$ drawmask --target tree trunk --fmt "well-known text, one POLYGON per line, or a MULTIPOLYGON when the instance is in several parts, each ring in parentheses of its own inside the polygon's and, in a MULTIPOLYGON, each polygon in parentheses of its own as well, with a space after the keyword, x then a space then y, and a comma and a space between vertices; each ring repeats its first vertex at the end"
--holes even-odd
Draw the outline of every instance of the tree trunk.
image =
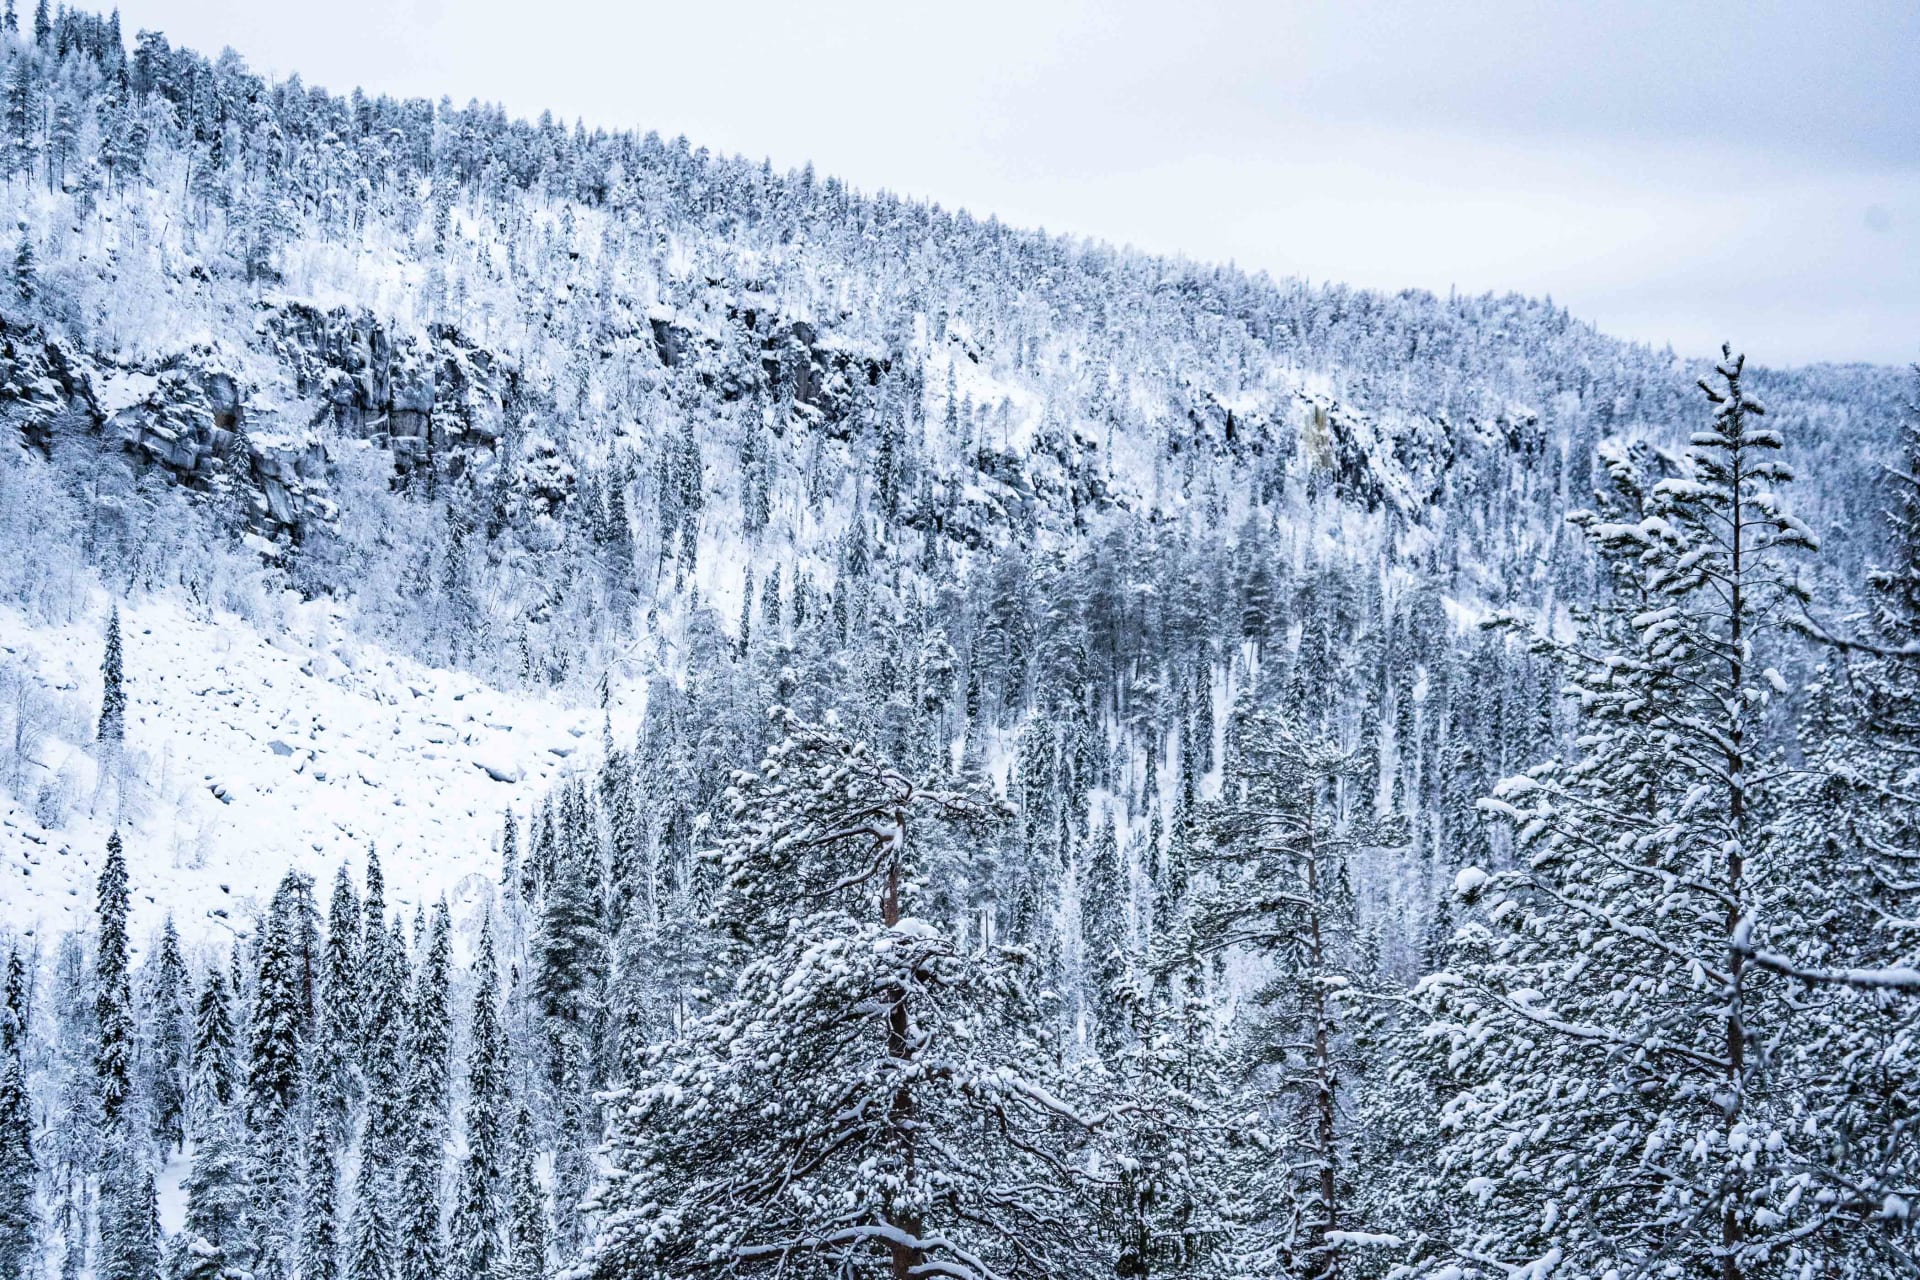
MULTIPOLYGON (((1734 450, 1731 471, 1732 496, 1729 591, 1729 689, 1726 704, 1732 709, 1727 737, 1728 819, 1731 841, 1726 876, 1728 901, 1725 928, 1729 960, 1728 998, 1725 1019, 1728 1100, 1726 1118, 1729 1135, 1740 1122, 1744 1098, 1744 1044, 1743 971, 1745 958, 1736 942, 1743 922, 1745 806, 1743 769, 1745 712, 1741 702, 1744 679, 1744 611, 1742 561, 1744 525, 1741 492, 1743 477, 1739 451, 1734 450)), ((1722 1280, 1743 1280, 1737 1253, 1743 1234, 1737 1207, 1743 1183, 1736 1162, 1729 1174, 1722 1214, 1722 1280)), ((1738 381, 1731 387, 1735 408, 1734 430, 1744 430, 1739 416, 1738 381)))

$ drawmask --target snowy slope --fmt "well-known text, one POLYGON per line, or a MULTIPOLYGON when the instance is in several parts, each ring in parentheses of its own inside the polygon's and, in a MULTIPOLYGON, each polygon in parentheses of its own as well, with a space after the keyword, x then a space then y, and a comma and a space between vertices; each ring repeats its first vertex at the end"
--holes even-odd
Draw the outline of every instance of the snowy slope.
POLYGON ((323 899, 337 864, 350 861, 357 881, 368 844, 378 839, 390 905, 405 908, 445 892, 463 900, 492 892, 503 809, 524 809, 560 775, 600 751, 599 715, 488 688, 461 674, 435 670, 338 637, 337 621, 316 605, 296 606, 301 626, 270 638, 234 616, 202 617, 165 598, 122 606, 129 713, 122 786, 88 733, 97 710, 103 613, 64 625, 36 625, 14 609, 0 609, 0 663, 11 689, 0 723, 11 742, 24 686, 45 731, 31 747, 26 775, 0 794, 0 924, 31 933, 91 925, 93 880, 117 815, 121 820, 132 880, 133 938, 142 943, 169 911, 189 943, 247 931, 288 864, 315 876, 323 899))

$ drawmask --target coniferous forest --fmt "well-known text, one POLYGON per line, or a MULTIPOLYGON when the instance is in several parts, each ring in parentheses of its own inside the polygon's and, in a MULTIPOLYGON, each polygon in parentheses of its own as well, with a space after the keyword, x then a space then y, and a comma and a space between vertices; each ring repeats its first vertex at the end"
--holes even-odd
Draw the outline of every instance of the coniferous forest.
POLYGON ((667 139, 272 80, 96 14, 5 0, 0 155, 11 247, 0 311, 0 1280, 641 1280, 700 1277, 1841 1280, 1920 1273, 1920 381, 1868 365, 1773 369, 1731 347, 1706 364, 1610 338, 1547 301, 1314 286, 1044 234, 667 139))

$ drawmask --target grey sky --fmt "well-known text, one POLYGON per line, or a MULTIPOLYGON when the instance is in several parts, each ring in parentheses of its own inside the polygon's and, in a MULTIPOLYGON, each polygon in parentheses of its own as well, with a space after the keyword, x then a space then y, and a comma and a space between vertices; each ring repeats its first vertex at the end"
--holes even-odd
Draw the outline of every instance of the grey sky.
POLYGON ((1764 363, 1920 359, 1920 6, 1909 0, 1830 0, 1826 3, 1421 3, 1361 0, 1330 4, 978 0, 965 6, 742 2, 659 5, 561 0, 336 0, 323 4, 225 0, 122 0, 126 31, 153 26, 210 54, 230 43, 257 69, 334 88, 499 101, 513 111, 687 135, 695 144, 836 174, 862 189, 886 188, 1034 225, 1287 274, 1373 286, 1547 293, 1610 332, 1704 354, 1727 335, 1764 363))

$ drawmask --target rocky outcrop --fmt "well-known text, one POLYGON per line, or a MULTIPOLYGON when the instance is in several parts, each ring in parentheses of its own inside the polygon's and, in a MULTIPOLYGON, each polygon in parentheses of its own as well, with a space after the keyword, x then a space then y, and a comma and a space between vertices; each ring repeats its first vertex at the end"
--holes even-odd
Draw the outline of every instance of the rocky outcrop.
POLYGON ((274 433, 252 436, 240 378, 207 353, 189 353, 153 372, 113 370, 104 379, 115 390, 101 428, 104 435, 148 464, 165 470, 177 481, 202 492, 224 492, 240 503, 257 531, 273 539, 298 539, 303 525, 315 518, 330 518, 334 507, 327 493, 327 455, 322 441, 309 437, 284 438, 274 433))
POLYGON ((423 336, 399 334, 364 309, 321 309, 295 300, 263 301, 255 326, 263 345, 287 367, 297 395, 316 403, 311 425, 327 432, 368 439, 392 452, 397 468, 404 472, 431 464, 458 475, 474 450, 492 451, 504 431, 510 407, 520 393, 517 370, 449 325, 432 325, 423 336))
POLYGON ((850 434, 861 390, 877 386, 894 363, 891 355, 844 339, 806 320, 781 315, 773 298, 751 291, 707 290, 685 311, 658 306, 647 316, 654 353, 664 368, 684 371, 727 403, 755 395, 790 406, 795 415, 839 438, 850 434))
POLYGON ((84 359, 64 342, 34 326, 0 315, 0 415, 15 424, 31 445, 44 451, 50 446, 52 434, 61 418, 91 427, 101 416, 84 359))
MULTIPOLYGON (((284 370, 297 410, 290 416, 279 406, 285 395, 268 394, 265 410, 249 401, 260 394, 247 375, 248 362, 199 346, 151 363, 124 365, 90 357, 36 325, 0 315, 0 413, 32 448, 51 455, 57 434, 69 433, 111 443, 186 487, 229 497, 255 531, 274 541, 297 541, 309 521, 332 518, 326 441, 334 432, 370 440, 391 452, 398 474, 431 465, 457 475, 477 452, 492 455, 520 389, 515 368, 446 325, 399 338, 367 312, 281 301, 263 303, 256 327, 257 342, 284 370)), ((572 474, 549 459, 541 480, 553 506, 563 502, 572 474)))

